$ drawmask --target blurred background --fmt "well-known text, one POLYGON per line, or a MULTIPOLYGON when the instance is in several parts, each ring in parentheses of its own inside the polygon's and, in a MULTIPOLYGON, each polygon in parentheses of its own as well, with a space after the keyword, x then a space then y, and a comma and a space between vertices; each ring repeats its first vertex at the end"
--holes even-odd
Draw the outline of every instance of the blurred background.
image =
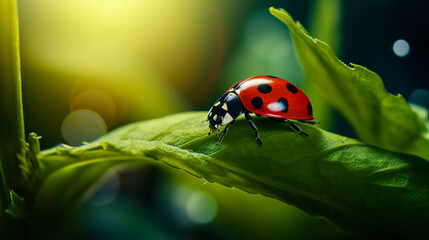
MULTIPOLYGON (((269 6, 283 8, 304 25, 311 35, 328 43, 343 62, 363 65, 381 76, 388 91, 393 94, 401 94, 410 101, 429 108, 429 85, 426 72, 427 58, 428 22, 425 18, 429 3, 424 1, 381 0, 377 1, 301 0, 266 1, 248 0, 127 0, 73 0, 65 1, 43 0, 36 1, 19 0, 19 11, 24 110, 26 130, 42 136, 41 145, 44 149, 63 143, 75 146, 94 140, 111 130, 131 122, 155 118, 179 112, 195 110, 207 111, 218 97, 236 82, 253 75, 272 75, 284 78, 307 90, 312 88, 305 83, 305 76, 296 58, 287 27, 268 12, 269 6)), ((113 169, 87 193, 73 216, 67 219, 57 234, 84 239, 225 239, 249 238, 278 239, 353 239, 326 221, 309 216, 301 211, 278 201, 209 183, 157 163, 151 163, 144 167, 113 169)), ((354 132, 338 114, 311 90, 308 94, 313 103, 315 115, 323 117, 321 128, 355 138, 354 132)))

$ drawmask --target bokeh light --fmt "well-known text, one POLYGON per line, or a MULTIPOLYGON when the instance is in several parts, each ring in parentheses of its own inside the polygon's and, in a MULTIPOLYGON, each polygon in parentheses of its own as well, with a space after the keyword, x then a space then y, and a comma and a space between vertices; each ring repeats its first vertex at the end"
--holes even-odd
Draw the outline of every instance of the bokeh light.
POLYGON ((217 213, 217 202, 213 195, 207 192, 193 189, 185 185, 174 185, 172 195, 172 205, 175 210, 180 221, 185 222, 196 224, 205 224, 211 222, 215 217, 217 213))
POLYGON ((406 40, 400 39, 398 40, 396 40, 393 45, 393 50, 396 56, 400 57, 404 57, 408 55, 409 54, 410 48, 409 44, 406 40))
POLYGON ((417 104, 429 110, 429 91, 425 89, 415 89, 410 95, 408 99, 408 101, 412 103, 417 104))
POLYGON ((116 106, 114 101, 112 97, 106 92, 100 89, 91 89, 83 92, 76 96, 71 102, 70 108, 71 112, 81 109, 87 109, 95 112, 102 117, 107 126, 111 126, 113 124, 116 114, 116 106))
POLYGON ((93 111, 85 109, 79 109, 68 114, 63 121, 62 125, 61 130, 62 135, 67 144, 74 146, 82 145, 85 142, 89 142, 97 139, 105 134, 107 128, 105 123, 103 119, 100 115, 93 111))
POLYGON ((217 211, 217 205, 216 201, 212 195, 206 192, 196 192, 189 196, 186 205, 186 212, 189 218, 193 221, 200 224, 205 224, 211 222, 215 218, 217 211))

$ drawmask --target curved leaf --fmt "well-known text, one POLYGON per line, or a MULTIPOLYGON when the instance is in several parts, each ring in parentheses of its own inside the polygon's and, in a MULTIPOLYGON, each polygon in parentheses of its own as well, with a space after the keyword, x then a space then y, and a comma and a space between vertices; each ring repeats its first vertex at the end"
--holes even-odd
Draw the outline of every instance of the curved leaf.
POLYGON ((321 94, 327 101, 341 112, 352 125, 361 139, 369 144, 393 151, 417 155, 429 160, 429 137, 427 125, 420 120, 401 95, 392 95, 387 92, 380 77, 375 73, 359 65, 354 64, 350 67, 340 61, 332 50, 325 42, 312 38, 299 23, 295 23, 288 13, 282 9, 270 8, 270 12, 289 27, 300 60, 310 84, 314 84, 321 94))
POLYGON ((409 155, 395 153, 367 145, 359 141, 336 135, 313 127, 299 124, 310 136, 304 137, 290 130, 289 126, 263 118, 255 118, 255 123, 259 128, 263 145, 259 147, 245 119, 240 118, 231 127, 222 144, 216 146, 216 137, 207 135, 208 129, 207 123, 202 123, 207 113, 197 112, 188 112, 167 117, 128 125, 114 131, 96 142, 76 148, 59 147, 42 152, 40 156, 43 181, 34 206, 42 217, 46 207, 52 213, 76 200, 76 193, 82 193, 93 181, 98 176, 109 167, 122 163, 146 163, 149 159, 162 161, 173 167, 181 169, 195 176, 230 187, 238 188, 250 193, 262 194, 294 205, 311 214, 325 217, 342 228, 360 234, 374 237, 399 236, 416 237, 428 234, 425 228, 429 223, 429 163, 421 158, 409 155))

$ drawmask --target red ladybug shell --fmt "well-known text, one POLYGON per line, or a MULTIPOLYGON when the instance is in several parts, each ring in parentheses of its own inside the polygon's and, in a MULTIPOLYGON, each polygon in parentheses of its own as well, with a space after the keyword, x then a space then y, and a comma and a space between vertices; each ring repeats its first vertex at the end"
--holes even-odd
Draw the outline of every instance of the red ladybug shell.
POLYGON ((312 106, 310 100, 303 91, 290 82, 280 78, 269 76, 255 76, 241 81, 236 84, 227 91, 235 91, 239 97, 244 107, 249 111, 256 114, 270 117, 291 119, 298 120, 312 120, 314 119, 312 106))

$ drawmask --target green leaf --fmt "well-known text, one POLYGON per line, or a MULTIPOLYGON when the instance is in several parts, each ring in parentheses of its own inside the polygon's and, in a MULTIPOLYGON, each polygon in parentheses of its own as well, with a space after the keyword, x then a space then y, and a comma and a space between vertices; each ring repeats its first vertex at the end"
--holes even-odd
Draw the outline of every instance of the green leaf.
POLYGON ((90 187, 95 184, 100 177, 113 167, 125 164, 129 165, 135 163, 143 165, 148 163, 147 158, 140 156, 134 156, 114 150, 102 144, 93 144, 89 145, 85 145, 79 148, 74 148, 64 145, 44 151, 38 156, 40 165, 40 173, 38 176, 41 183, 32 205, 32 212, 29 227, 30 235, 37 239, 51 237, 55 238, 57 232, 62 230, 56 228, 57 224, 63 223, 57 219, 63 219, 75 206, 83 197, 83 196, 90 187), (46 233, 45 229, 47 223, 54 229, 46 233))
POLYGON ((61 212, 63 208, 74 203, 99 176, 110 167, 123 163, 132 164, 146 164, 152 160, 161 161, 175 168, 181 169, 195 176, 230 187, 235 187, 250 193, 261 194, 294 205, 311 214, 324 217, 346 230, 360 234, 374 237, 401 236, 414 237, 429 233, 425 230, 429 222, 429 162, 414 156, 395 153, 368 145, 359 141, 333 134, 311 126, 299 124, 310 137, 304 137, 290 130, 289 126, 263 118, 256 118, 255 123, 259 128, 263 146, 258 146, 253 133, 246 120, 241 117, 231 127, 223 142, 216 147, 217 137, 208 136, 208 125, 202 121, 206 118, 206 113, 198 112, 189 112, 169 116, 164 118, 131 124, 115 130, 96 142, 76 148, 60 146, 43 152, 38 156, 41 162, 42 184, 33 207, 38 213, 34 215, 33 222, 38 223, 42 217, 47 221, 61 212))
POLYGON ((21 197, 12 190, 10 190, 10 197, 11 201, 10 205, 6 210, 5 212, 11 216, 15 218, 23 218, 28 216, 28 212, 27 212, 24 198, 21 197))
POLYGON ((270 12, 289 27, 297 52, 306 74, 309 84, 314 84, 319 93, 333 106, 341 112, 354 128, 361 139, 366 143, 393 151, 413 154, 429 160, 429 136, 426 124, 420 120, 401 95, 392 95, 387 92, 380 77, 375 73, 359 65, 354 64, 350 67, 341 62, 327 44, 317 39, 312 38, 299 23, 295 23, 288 13, 282 9, 270 8, 270 12))

